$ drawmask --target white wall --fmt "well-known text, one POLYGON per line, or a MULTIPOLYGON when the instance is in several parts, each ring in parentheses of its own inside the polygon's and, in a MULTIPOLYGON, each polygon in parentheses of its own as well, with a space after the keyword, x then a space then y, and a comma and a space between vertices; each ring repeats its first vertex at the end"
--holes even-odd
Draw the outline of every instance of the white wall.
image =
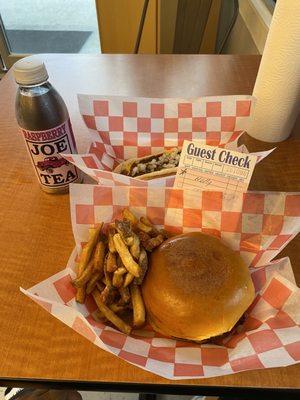
POLYGON ((223 53, 230 54, 262 54, 267 36, 272 16, 270 9, 266 6, 264 0, 239 0, 239 14, 234 27, 223 50, 223 53))

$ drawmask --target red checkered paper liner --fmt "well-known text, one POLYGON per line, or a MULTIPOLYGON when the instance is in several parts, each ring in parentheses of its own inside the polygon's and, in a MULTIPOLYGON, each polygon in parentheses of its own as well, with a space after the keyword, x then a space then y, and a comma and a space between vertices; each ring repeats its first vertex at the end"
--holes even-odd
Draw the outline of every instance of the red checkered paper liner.
MULTIPOLYGON (((166 149, 174 147, 181 147, 185 139, 196 140, 209 145, 230 148, 237 151, 248 152, 245 146, 238 147, 237 142, 243 131, 247 130, 249 123, 254 101, 253 96, 233 96, 205 97, 193 99, 175 99, 141 98, 113 96, 78 95, 79 107, 84 121, 90 133, 91 142, 87 154, 73 155, 63 155, 67 160, 75 165, 102 185, 121 183, 140 186, 157 185, 173 186, 174 178, 166 178, 154 179, 150 182, 141 182, 136 183, 137 179, 131 182, 130 178, 120 176, 111 172, 120 162, 133 157, 139 157, 158 153, 166 149)), ((268 155, 272 151, 256 153, 259 161, 268 155)))
MULTIPOLYGON (((136 178, 134 178, 105 170, 104 167, 94 154, 87 154, 83 155, 73 154, 69 155, 63 154, 61 155, 81 170, 100 184, 104 186, 124 185, 144 187, 151 186, 160 186, 173 187, 175 179, 175 176, 171 176, 153 179, 147 181, 136 178)), ((257 157, 256 163, 260 162, 275 149, 261 152, 251 153, 257 157)), ((237 148, 236 142, 232 142, 230 147, 231 149, 245 153, 249 153, 245 145, 237 148)), ((230 146, 226 146, 227 149, 230 146)))
POLYGON ((232 248, 239 252, 249 266, 256 292, 255 300, 245 314, 245 321, 234 328, 228 336, 210 344, 199 344, 177 340, 161 336, 148 327, 128 335, 122 333, 109 326, 94 320, 93 315, 97 308, 92 298, 88 297, 84 305, 75 302, 75 290, 71 282, 75 275, 75 259, 77 252, 75 248, 66 269, 27 290, 20 289, 28 296, 53 315, 101 348, 137 366, 169 379, 182 379, 218 376, 247 370, 283 366, 294 364, 300 360, 300 291, 296 285, 292 269, 288 258, 271 261, 292 238, 300 231, 300 193, 265 192, 229 193, 215 192, 205 192, 196 193, 185 190, 163 187, 145 187, 82 185, 73 184, 71 188, 71 215, 77 250, 81 249, 83 243, 87 241, 89 225, 103 221, 107 224, 118 217, 123 208, 127 207, 138 216, 145 215, 155 224, 173 232, 201 231, 217 235, 232 248))

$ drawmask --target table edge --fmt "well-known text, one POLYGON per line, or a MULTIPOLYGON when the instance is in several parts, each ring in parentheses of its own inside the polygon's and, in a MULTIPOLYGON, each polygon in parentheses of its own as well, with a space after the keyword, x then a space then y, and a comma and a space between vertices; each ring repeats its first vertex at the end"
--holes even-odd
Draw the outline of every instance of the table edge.
POLYGON ((4 377, 0 379, 0 386, 9 387, 25 387, 64 390, 70 390, 114 392, 143 393, 148 393, 178 395, 230 395, 239 396, 244 399, 246 395, 251 397, 255 396, 255 400, 265 399, 267 394, 270 399, 282 399, 282 395, 289 395, 289 400, 295 399, 299 399, 300 392, 300 388, 271 388, 240 386, 216 386, 198 385, 164 384, 116 382, 109 382, 68 380, 17 378, 8 378, 4 377))

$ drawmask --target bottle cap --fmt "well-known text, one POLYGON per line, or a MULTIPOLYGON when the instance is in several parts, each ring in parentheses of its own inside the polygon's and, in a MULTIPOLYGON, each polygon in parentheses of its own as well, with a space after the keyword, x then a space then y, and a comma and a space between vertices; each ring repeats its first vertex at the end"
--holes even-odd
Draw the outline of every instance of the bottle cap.
POLYGON ((17 83, 23 85, 31 85, 38 84, 44 82, 48 80, 48 74, 45 66, 43 62, 34 56, 29 56, 31 57, 26 57, 16 62, 13 67, 14 76, 17 83))

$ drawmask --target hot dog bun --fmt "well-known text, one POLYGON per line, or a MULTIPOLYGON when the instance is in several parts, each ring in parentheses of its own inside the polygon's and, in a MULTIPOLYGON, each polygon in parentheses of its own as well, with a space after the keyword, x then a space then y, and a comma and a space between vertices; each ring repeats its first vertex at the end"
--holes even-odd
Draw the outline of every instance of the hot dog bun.
POLYGON ((180 157, 180 149, 175 148, 156 154, 139 158, 134 158, 126 160, 118 165, 113 172, 125 175, 142 180, 146 180, 168 176, 175 175, 176 173, 180 157))

